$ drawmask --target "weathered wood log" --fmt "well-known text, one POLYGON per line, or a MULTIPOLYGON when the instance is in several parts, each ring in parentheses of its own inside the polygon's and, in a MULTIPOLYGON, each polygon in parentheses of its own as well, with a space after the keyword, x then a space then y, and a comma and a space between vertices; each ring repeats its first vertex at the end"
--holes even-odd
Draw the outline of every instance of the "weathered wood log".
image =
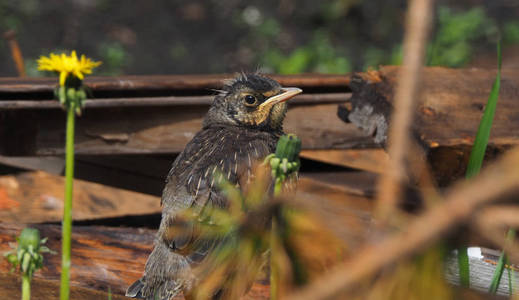
MULTIPOLYGON (((128 98, 104 98, 88 99, 84 101, 84 109, 118 107, 142 107, 196 105, 210 105, 214 99, 214 95, 204 95, 202 96, 178 96, 156 97, 150 97, 144 98, 140 97, 128 98)), ((0 110, 43 109, 56 109, 61 108, 60 103, 55 100, 0 100, 0 110)), ((317 94, 305 94, 297 96, 296 100, 291 103, 295 105, 308 104, 342 103, 352 95, 349 93, 321 93, 317 94)))
MULTIPOLYGON (((71 290, 71 299, 108 299, 108 292, 110 288, 113 299, 125 299, 124 294, 127 287, 142 275, 146 259, 153 246, 154 233, 149 230, 125 228, 115 228, 94 226, 80 227, 75 226, 73 234, 72 247, 71 290)), ((56 255, 44 254, 44 268, 36 273, 32 282, 32 295, 34 299, 59 299, 60 268, 61 260, 60 252, 61 228, 55 225, 35 225, 34 227, 39 229, 42 237, 48 237, 47 245, 58 253, 56 255)), ((20 281, 15 274, 8 274, 9 266, 6 260, 0 260, 0 294, 10 297, 5 299, 20 299, 20 281)), ((15 242, 14 237, 18 235, 23 226, 14 224, 0 223, 0 252, 5 252, 11 250, 8 244, 15 242)), ((249 294, 242 299, 268 299, 268 286, 261 283, 255 283, 249 294)), ((183 299, 181 296, 175 299, 183 299)))
MULTIPOLYGON (((64 185, 64 178, 42 172, 27 172, 14 175, 0 176, 0 219, 4 222, 32 223, 49 222, 61 222, 63 211, 64 185)), ((160 201, 158 197, 105 186, 80 180, 75 180, 73 204, 73 220, 87 220, 118 217, 133 215, 143 215, 161 212, 160 201)))
MULTIPOLYGON (((141 276, 145 262, 153 246, 154 232, 150 230, 127 228, 116 228, 97 226, 80 227, 76 225, 73 229, 72 242, 71 299, 108 299, 108 292, 110 288, 113 299, 128 299, 123 296, 127 287, 141 276)), ((35 273, 32 283, 32 295, 34 299, 58 299, 61 263, 61 227, 56 225, 35 225, 30 226, 39 229, 42 237, 47 237, 49 248, 56 251, 56 255, 44 254, 44 268, 35 273)), ((2 259, 0 263, 0 294, 9 297, 3 299, 20 299, 20 282, 15 274, 8 274, 9 266, 6 260, 2 259)), ((0 223, 0 254, 12 250, 8 245, 15 242, 16 237, 24 226, 18 224, 0 223)), ((257 282, 247 296, 241 299, 268 299, 268 286, 257 282)))
MULTIPOLYGON (((110 287, 114 295, 123 295, 125 288, 141 275, 146 258, 153 245, 153 232, 149 230, 124 228, 94 227, 77 227, 73 228, 72 253, 71 284, 73 290, 80 288, 106 293, 110 287)), ((48 237, 48 247, 59 253, 55 255, 44 254, 44 268, 35 274, 33 282, 37 284, 42 280, 46 280, 42 284, 54 283, 54 287, 59 285, 61 264, 61 227, 56 225, 33 225, 39 229, 42 237, 48 237)), ((7 244, 15 242, 14 237, 18 235, 23 226, 18 224, 0 223, 0 252, 5 252, 11 250, 7 244)), ((0 283, 1 295, 9 295, 18 289, 20 285, 12 286, 0 283)), ((6 261, 1 259, 0 264, 1 273, 5 273, 10 269, 6 261)), ((50 299, 60 292, 56 291, 52 296, 44 295, 34 296, 35 299, 50 299)), ((79 293, 77 299, 91 299, 85 296, 79 297, 83 293, 79 293)), ((38 289, 33 289, 33 295, 38 295, 38 289)), ((87 295, 92 296, 91 291, 87 291, 87 295)), ((10 278, 2 278, 6 281, 10 278)))
POLYGON ((301 157, 331 164, 341 166, 373 172, 379 174, 384 172, 387 164, 388 156, 386 152, 382 149, 331 149, 329 150, 303 150, 300 154, 301 157))
MULTIPOLYGON (((120 299, 128 285, 142 275, 145 261, 153 245, 154 230, 144 229, 118 228, 95 226, 77 226, 73 228, 71 281, 73 299, 106 299, 109 286, 115 299, 120 299)), ((306 178, 301 178, 297 196, 306 208, 310 208, 328 228, 333 228, 338 237, 347 243, 348 247, 352 250, 363 242, 369 229, 371 204, 365 196, 348 194, 346 188, 306 178)), ((48 246, 57 251, 57 255, 45 254, 44 269, 36 273, 33 283, 33 298, 38 299, 57 299, 61 259, 60 254, 61 226, 41 224, 32 226, 40 229, 42 237, 49 237, 48 246)), ((7 274, 0 276, 0 295, 14 295, 12 299, 19 297, 19 285, 15 275, 7 275, 8 266, 6 260, 0 260, 0 274, 7 274)), ((14 242, 14 238, 22 228, 21 224, 0 223, 0 254, 10 250, 9 243, 14 242)), ((268 287, 260 282, 255 284, 245 299, 268 299, 268 287)))
MULTIPOLYGON (((64 177, 58 176, 39 171, 35 172, 26 172, 13 175, 0 176, 0 218, 2 222, 37 223, 60 222, 62 218, 64 187, 64 177)), ((125 190, 75 179, 74 187, 73 220, 78 221, 121 218, 131 216, 145 216, 153 214, 158 214, 154 219, 160 220, 160 197, 125 190)), ((373 173, 361 172, 336 172, 332 174, 308 174, 301 177, 298 186, 298 194, 304 194, 308 197, 315 197, 318 201, 327 203, 331 201, 338 207, 344 206, 349 210, 356 213, 363 218, 371 213, 371 202, 368 198, 373 194, 372 188, 376 177, 373 173)), ((163 181, 157 179, 157 195, 162 191, 163 181)))
MULTIPOLYGON (((441 184, 447 184, 464 173, 470 149, 475 137, 481 117, 496 75, 496 70, 468 69, 451 69, 436 67, 424 68, 421 89, 417 112, 413 127, 415 136, 428 152, 430 162, 441 184)), ((394 92, 399 73, 400 67, 383 67, 378 71, 365 73, 354 77, 349 85, 353 93, 349 109, 344 105, 339 106, 339 114, 341 118, 355 124, 364 130, 366 134, 372 135, 377 143, 385 144, 391 115, 394 92)), ((501 89, 489 143, 488 157, 492 157, 513 145, 519 144, 519 101, 519 71, 515 69, 503 69, 502 74, 501 89)))
MULTIPOLYGON (((214 90, 222 87, 223 79, 233 77, 229 75, 174 75, 162 76, 90 77, 85 82, 92 89, 93 99, 87 100, 84 115, 77 121, 76 154, 105 154, 178 153, 200 128, 202 120, 214 96, 214 90)), ((64 115, 56 101, 52 100, 52 92, 56 85, 55 78, 2 78, 0 84, 0 155, 15 156, 62 155, 64 142, 64 115)), ((340 122, 336 116, 336 104, 346 102, 349 97, 349 76, 313 75, 281 76, 273 75, 283 86, 299 86, 306 92, 292 100, 286 123, 286 130, 300 135, 306 149, 350 148, 355 147, 374 147, 374 143, 353 125, 340 122)))
MULTIPOLYGON (((186 144, 201 127, 202 119, 207 111, 208 106, 191 105, 187 106, 110 108, 87 110, 82 117, 77 118, 76 140, 75 147, 77 154, 140 154, 177 153, 183 150, 186 144)), ((42 111, 35 110, 0 111, 0 154, 10 156, 60 155, 64 152, 65 126, 65 114, 59 109, 42 111)), ((374 145, 370 137, 363 133, 352 124, 346 124, 336 117, 336 104, 293 105, 289 110, 285 123, 285 130, 297 134, 302 140, 304 149, 317 149, 369 147, 374 145)))
MULTIPOLYGON (((165 75, 143 76, 94 77, 88 77, 84 83, 95 91, 138 91, 142 90, 149 91, 157 90, 161 91, 190 90, 205 90, 205 94, 212 88, 221 88, 223 80, 232 78, 236 76, 235 74, 217 74, 213 75, 165 75)), ((4 77, 0 79, 0 99, 10 94, 23 93, 27 94, 32 93, 51 93, 57 85, 56 78, 34 78, 4 77)), ((326 87, 330 88, 344 87, 349 84, 349 76, 339 75, 309 74, 301 75, 268 75, 285 86, 297 86, 303 88, 326 87)))

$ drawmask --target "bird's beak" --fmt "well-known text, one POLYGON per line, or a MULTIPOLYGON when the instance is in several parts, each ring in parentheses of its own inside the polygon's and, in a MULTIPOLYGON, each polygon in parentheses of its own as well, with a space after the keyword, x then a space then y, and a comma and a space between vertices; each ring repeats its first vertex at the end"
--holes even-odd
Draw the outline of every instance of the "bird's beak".
POLYGON ((265 101, 259 106, 260 109, 264 107, 272 106, 278 103, 284 102, 292 98, 298 94, 299 94, 303 91, 301 89, 293 87, 289 87, 287 88, 283 88, 281 94, 276 95, 269 98, 265 101))

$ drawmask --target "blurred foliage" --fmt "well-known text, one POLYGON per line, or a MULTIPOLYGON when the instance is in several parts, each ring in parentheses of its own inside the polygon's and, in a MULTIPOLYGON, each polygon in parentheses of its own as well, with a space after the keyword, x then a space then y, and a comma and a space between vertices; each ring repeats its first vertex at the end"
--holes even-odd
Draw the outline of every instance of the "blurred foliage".
MULTIPOLYGON (((98 71, 103 75, 133 74, 204 73, 213 72, 217 73, 260 70, 285 74, 306 72, 341 73, 365 70, 383 65, 401 63, 401 48, 406 0, 369 1, 361 0, 330 0, 318 2, 309 0, 258 1, 180 1, 156 0, 151 4, 143 2, 124 2, 120 0, 73 1, 61 3, 36 0, 2 0, 0 4, 0 31, 14 29, 26 60, 28 75, 34 75, 34 60, 41 54, 56 49, 76 49, 106 63, 98 71), (135 17, 140 13, 146 13, 146 18, 135 17)), ((428 52, 428 64, 455 67, 466 66, 475 56, 491 52, 500 28, 505 46, 519 43, 519 22, 515 17, 519 9, 508 6, 502 1, 480 1, 476 7, 471 0, 461 0, 454 3, 439 0, 428 52)), ((12 76, 16 73, 6 42, 1 40, 0 48, 0 76, 12 76)))
POLYGON ((101 67, 98 73, 101 75, 111 76, 123 74, 124 66, 131 64, 132 59, 125 49, 121 43, 117 42, 106 42, 101 44, 98 51, 100 59, 104 63, 101 67))
POLYGON ((334 73, 341 74, 353 71, 350 63, 343 48, 336 47, 332 44, 329 36, 323 31, 316 31, 312 39, 309 43, 290 52, 289 54, 285 55, 278 49, 271 48, 267 50, 261 61, 261 65, 272 68, 276 72, 282 74, 293 74, 306 72, 334 73))
POLYGON ((519 21, 515 20, 506 23, 503 28, 503 42, 506 44, 518 44, 519 42, 519 21))
POLYGON ((450 9, 446 7, 440 7, 438 10, 438 25, 435 36, 428 48, 428 65, 439 65, 451 67, 461 67, 469 62, 474 52, 475 43, 482 40, 489 45, 497 36, 497 27, 494 20, 489 18, 482 7, 476 7, 464 12, 454 12, 450 9))
POLYGON ((389 300, 412 299, 455 299, 452 287, 445 281, 444 272, 445 254, 446 252, 443 246, 433 246, 420 255, 405 261, 403 261, 393 267, 386 270, 372 283, 358 289, 358 296, 348 298, 370 300, 385 299, 389 300))
POLYGON ((208 204, 199 212, 188 208, 177 216, 178 225, 170 227, 171 234, 181 235, 187 223, 196 237, 192 247, 196 249, 205 247, 212 250, 194 271, 199 281, 196 289, 190 292, 193 299, 208 299, 218 291, 222 299, 239 299, 250 287, 253 281, 268 276, 267 263, 270 256, 277 274, 277 290, 282 296, 294 288, 315 279, 332 265, 344 259, 345 245, 317 220, 314 215, 293 203, 293 190, 284 187, 281 194, 284 200, 277 198, 272 199, 271 188, 272 181, 270 163, 265 163, 255 169, 253 182, 241 189, 229 183, 221 173, 215 174, 216 182, 228 200, 228 208, 222 209, 208 204))
MULTIPOLYGON (((498 29, 496 21, 487 16, 483 7, 474 7, 465 11, 455 11, 445 6, 440 6, 437 11, 437 24, 427 51, 427 64, 451 67, 463 67, 470 61, 479 45, 488 46, 494 43, 498 35, 498 29)), ((350 72, 355 68, 351 62, 354 59, 348 51, 338 43, 332 40, 333 34, 329 29, 333 26, 324 26, 313 31, 313 37, 308 43, 285 54, 279 48, 270 48, 263 52, 260 59, 261 64, 271 71, 282 74, 292 74, 306 72, 337 73, 345 73, 350 72)), ((380 65, 399 65, 402 61, 402 48, 401 43, 397 42, 392 47, 368 45, 362 52, 362 70, 376 68, 380 65)), ((347 9, 359 3, 350 1, 332 1, 323 6, 324 20, 331 22, 336 21, 341 10, 335 8, 339 6, 347 9)), ((503 35, 506 44, 519 43, 519 21, 512 20, 507 22, 503 25, 503 35)), ((263 35, 264 39, 274 36, 281 31, 275 20, 269 20, 277 26, 267 25, 276 29, 263 35)), ((265 23, 259 26, 260 33, 266 32, 262 30, 265 23)))

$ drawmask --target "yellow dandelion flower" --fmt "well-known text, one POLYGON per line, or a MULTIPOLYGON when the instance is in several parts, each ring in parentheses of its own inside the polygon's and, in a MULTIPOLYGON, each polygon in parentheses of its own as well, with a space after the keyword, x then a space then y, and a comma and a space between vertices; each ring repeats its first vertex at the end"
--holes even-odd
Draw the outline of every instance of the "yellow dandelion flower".
POLYGON ((102 64, 98 60, 97 62, 85 57, 85 55, 81 55, 79 60, 77 56, 76 51, 72 51, 69 57, 64 52, 60 55, 55 54, 51 53, 49 57, 41 56, 38 60, 38 70, 45 71, 54 71, 60 73, 60 85, 64 87, 67 76, 72 75, 76 77, 81 80, 83 80, 85 74, 92 74, 92 69, 102 64))

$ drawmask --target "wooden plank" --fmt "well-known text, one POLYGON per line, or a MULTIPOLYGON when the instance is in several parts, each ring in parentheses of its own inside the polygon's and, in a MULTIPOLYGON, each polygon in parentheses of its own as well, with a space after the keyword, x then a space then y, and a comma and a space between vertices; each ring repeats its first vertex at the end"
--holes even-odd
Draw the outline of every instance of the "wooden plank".
MULTIPOLYGON (((71 281, 72 290, 79 288, 88 289, 106 293, 110 287, 114 295, 124 295, 125 288, 141 275, 147 255, 151 251, 154 236, 151 230, 125 228, 93 227, 77 227, 73 227, 71 281)), ((48 247, 59 253, 56 255, 44 254, 44 269, 36 273, 33 281, 37 284, 43 279, 46 283, 55 282, 54 286, 59 285, 61 264, 61 227, 56 225, 35 225, 34 227, 39 229, 42 237, 48 237, 48 247)), ((15 242, 14 237, 18 235, 23 225, 16 224, 0 223, 0 252, 10 251, 8 244, 15 242)), ((0 294, 8 295, 7 291, 12 291, 13 287, 1 283, 0 288, 0 294)), ((7 273, 9 266, 5 260, 0 260, 0 273, 7 273)), ((46 299, 53 298, 45 295, 42 297, 32 296, 36 299, 46 299)), ((34 289, 33 294, 37 295, 38 290, 34 289)), ((92 299, 85 297, 75 299, 92 299)))
MULTIPOLYGON (((85 111, 84 115, 77 119, 75 150, 77 154, 128 154, 177 153, 183 150, 186 144, 201 127, 202 119, 207 111, 208 106, 189 106, 108 108, 85 111)), ((64 151, 65 125, 65 114, 60 110, 49 110, 43 111, 24 110, 20 111, 0 111, 0 153, 6 156, 62 155, 64 151)), ((318 105, 298 105, 290 108, 285 122, 285 131, 296 133, 302 140, 304 149, 338 149, 375 146, 370 137, 366 135, 353 124, 346 124, 336 117, 337 104, 320 104, 318 105)))
MULTIPOLYGON (((88 299, 105 297, 109 286, 114 295, 122 295, 129 284, 141 276, 146 258, 151 250, 154 237, 154 230, 125 228, 116 228, 93 226, 84 227, 76 225, 73 229, 71 282, 74 299, 88 299)), ((301 178, 299 185, 297 196, 323 223, 334 228, 339 238, 347 242, 349 249, 353 254, 354 249, 363 242, 369 229, 371 204, 366 197, 348 194, 341 189, 307 178, 301 178)), ((58 251, 58 255, 45 255, 45 268, 35 274, 34 287, 43 287, 42 290, 34 289, 33 294, 36 299, 55 299, 57 292, 52 293, 53 288, 57 288, 60 276, 60 267, 61 257, 59 256, 61 228, 56 225, 39 224, 33 226, 41 230, 41 236, 49 238, 48 246, 52 249, 58 251)), ((9 223, 0 223, 0 253, 10 250, 8 245, 14 241, 14 236, 18 235, 23 226, 9 223)), ((19 295, 17 291, 18 286, 13 276, 0 276, 0 294, 7 295, 19 295)), ((258 282, 254 284, 252 290, 242 299, 268 299, 268 286, 258 282)), ((0 260, 0 274, 7 272, 8 266, 6 260, 0 260)))
POLYGON ((349 192, 349 189, 322 181, 307 177, 301 177, 299 180, 295 199, 300 202, 317 217, 322 224, 348 245, 348 250, 352 253, 365 242, 371 227, 373 204, 369 197, 349 192))
MULTIPOLYGON (((208 95, 206 96, 178 96, 156 97, 113 98, 100 98, 88 99, 84 101, 84 109, 116 107, 152 107, 157 106, 161 107, 166 106, 195 105, 210 105, 213 101, 215 95, 208 95)), ((40 109, 58 109, 62 106, 55 100, 0 100, 0 110, 40 109)), ((321 93, 317 94, 301 94, 291 101, 291 105, 310 104, 314 103, 318 104, 327 103, 342 103, 351 97, 351 93, 321 93)))
MULTIPOLYGON (((496 74, 496 70, 472 69, 450 69, 439 67, 430 67, 424 69, 417 116, 414 127, 419 138, 430 148, 445 146, 469 145, 473 143, 478 126, 496 74)), ((490 143, 497 145, 516 145, 519 141, 519 136, 513 134, 515 128, 519 128, 519 105, 516 100, 519 94, 519 71, 514 69, 503 69, 502 74, 502 82, 498 106, 493 124, 490 143)), ((352 108, 358 112, 348 118, 355 119, 355 115, 361 113, 363 107, 371 105, 374 109, 371 115, 379 111, 389 121, 390 111, 384 111, 383 103, 392 104, 393 100, 393 91, 397 81, 400 68, 396 67, 384 67, 375 75, 365 75, 363 81, 351 85, 354 90, 352 100, 352 108)))
MULTIPOLYGON (((451 69, 439 67, 430 67, 424 69, 417 116, 413 127, 421 141, 430 148, 450 146, 469 145, 473 143, 482 113, 496 75, 496 70, 476 69, 451 69)), ((365 129, 377 129, 377 134, 385 141, 386 132, 382 125, 388 125, 393 101, 393 93, 398 79, 400 67, 382 67, 379 72, 372 72, 363 74, 352 83, 353 95, 351 100, 352 112, 345 117, 365 129), (385 119, 379 125, 373 117, 378 114, 385 119), (364 118, 370 118, 363 123, 364 118)), ((502 74, 502 81, 499 100, 490 138, 490 143, 496 145, 515 145, 519 143, 519 136, 513 134, 519 127, 519 105, 516 100, 519 95, 519 71, 515 69, 503 69, 502 74)))
MULTIPOLYGON (((4 176, 0 176, 0 219, 4 222, 36 223, 43 222, 58 222, 62 220, 64 191, 64 178, 39 171, 4 176)), ((144 194, 105 186, 80 180, 75 180, 74 188, 73 213, 73 220, 89 220, 101 218, 109 218, 133 215, 142 215, 161 212, 159 197, 144 194)))
POLYGON ((384 172, 389 158, 386 152, 381 149, 334 149, 332 150, 303 150, 300 154, 301 157, 344 167, 358 169, 380 174, 384 172))
MULTIPOLYGON (((417 113, 413 126, 414 135, 426 149, 434 172, 441 185, 447 184, 464 174, 471 146, 474 140, 486 102, 496 75, 496 70, 474 69, 450 69, 439 67, 424 68, 420 96, 417 107, 417 113)), ((377 142, 385 144, 392 110, 393 94, 399 75, 400 67, 382 67, 380 71, 360 74, 351 80, 350 87, 353 91, 350 106, 341 105, 339 114, 342 119, 355 124, 374 137, 377 142)), ((503 69, 502 74, 501 89, 495 117, 489 142, 488 160, 512 146, 519 144, 519 105, 519 71, 515 69, 503 69)))
MULTIPOLYGON (((0 219, 4 222, 38 223, 49 222, 59 222, 62 217, 64 188, 64 179, 65 178, 39 171, 0 176, 0 219)), ((73 220, 78 221, 155 214, 159 214, 161 210, 160 203, 160 197, 165 181, 155 178, 156 196, 139 193, 76 179, 74 185, 73 220)), ((332 174, 303 174, 298 185, 301 192, 309 195, 326 199, 341 195, 346 198, 340 203, 358 211, 370 212, 371 208, 370 201, 366 198, 371 196, 373 183, 375 179, 374 174, 363 172, 336 172, 332 174), (350 203, 348 198, 345 194, 351 195, 355 200, 350 203)))
MULTIPOLYGON (((163 91, 168 90, 197 90, 215 88, 221 88, 223 80, 237 76, 233 74, 215 74, 213 75, 164 75, 142 76, 92 77, 88 77, 84 83, 95 91, 114 91, 159 90, 163 91)), ((301 75, 268 75, 285 86, 297 86, 301 88, 310 87, 347 87, 349 83, 349 76, 341 75, 311 74, 303 74, 301 75)), ((23 93, 49 93, 53 91, 57 83, 57 78, 32 78, 4 77, 0 79, 0 99, 4 94, 23 93)))

